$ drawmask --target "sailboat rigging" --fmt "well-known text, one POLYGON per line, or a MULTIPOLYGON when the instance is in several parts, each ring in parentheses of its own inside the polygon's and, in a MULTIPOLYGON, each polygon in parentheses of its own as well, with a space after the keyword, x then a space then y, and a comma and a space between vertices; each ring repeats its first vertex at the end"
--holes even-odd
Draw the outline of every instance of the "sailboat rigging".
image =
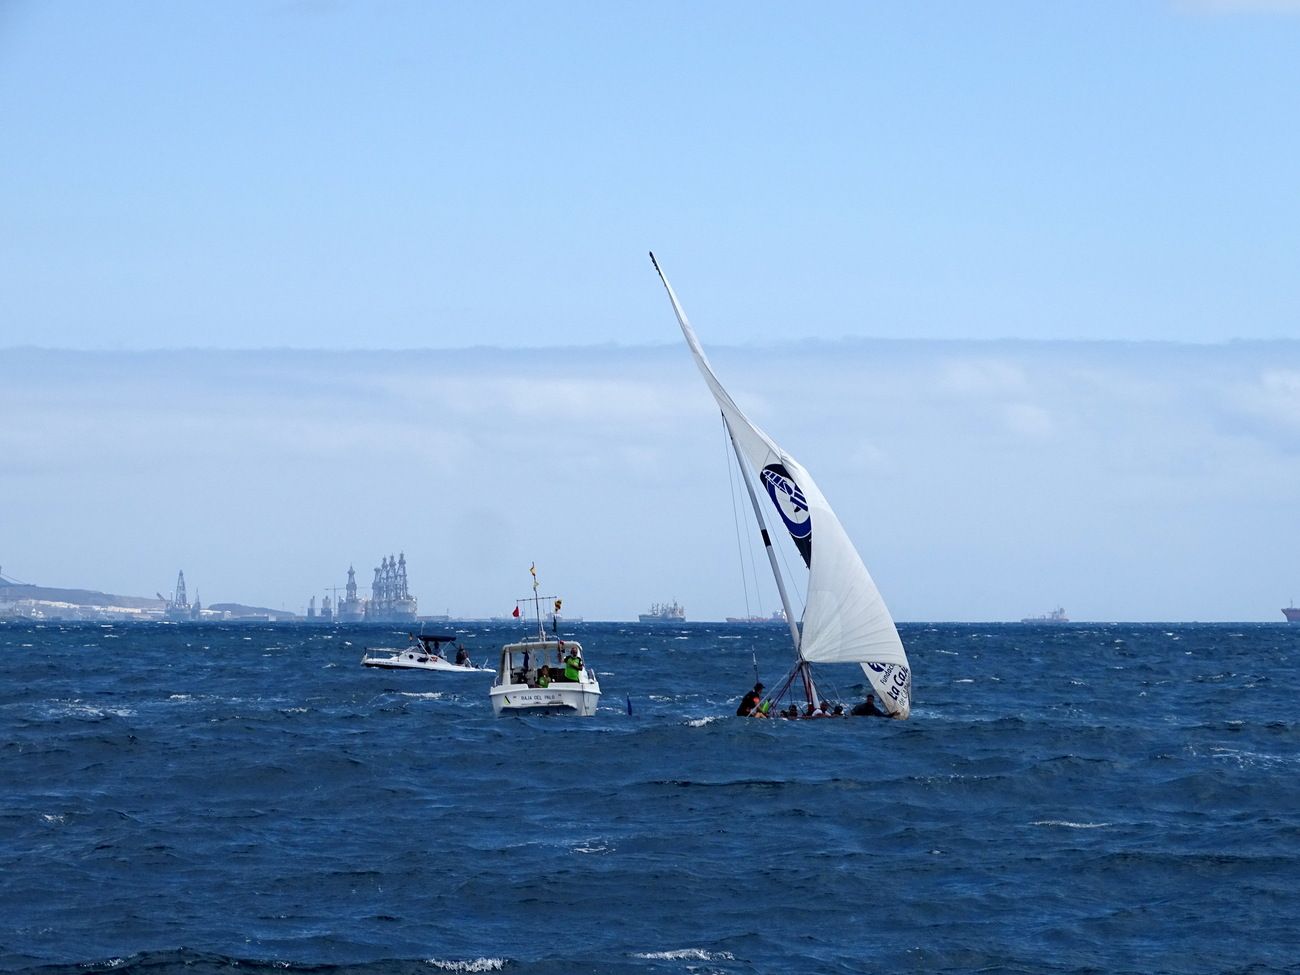
POLYGON ((718 379, 667 278, 651 252, 650 257, 671 301, 676 318, 703 378, 720 409, 758 525, 790 631, 796 662, 771 699, 779 700, 797 679, 810 705, 818 701, 811 665, 819 663, 859 663, 890 717, 907 719, 911 706, 911 669, 897 629, 880 593, 845 530, 808 472, 745 415, 718 379), (774 549, 755 481, 773 506, 808 571, 806 603, 800 628, 774 549))

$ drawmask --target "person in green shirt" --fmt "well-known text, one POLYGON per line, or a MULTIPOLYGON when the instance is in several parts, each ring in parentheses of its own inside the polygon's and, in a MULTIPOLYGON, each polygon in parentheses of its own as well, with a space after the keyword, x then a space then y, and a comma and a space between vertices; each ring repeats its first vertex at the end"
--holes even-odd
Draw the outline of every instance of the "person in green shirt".
POLYGON ((551 682, 549 667, 544 665, 539 673, 536 684, 540 688, 548 688, 551 682))
POLYGON ((565 670, 563 675, 567 681, 577 682, 580 678, 583 662, 576 649, 570 647, 568 653, 563 661, 565 670))

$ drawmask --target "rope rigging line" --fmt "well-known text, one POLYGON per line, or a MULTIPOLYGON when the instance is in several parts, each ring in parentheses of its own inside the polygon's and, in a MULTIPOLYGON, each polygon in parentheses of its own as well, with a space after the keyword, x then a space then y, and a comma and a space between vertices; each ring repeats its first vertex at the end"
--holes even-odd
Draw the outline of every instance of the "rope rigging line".
MULTIPOLYGON (((745 575, 744 552, 742 542, 738 501, 736 497, 736 486, 733 471, 734 458, 730 449, 730 435, 724 416, 720 412, 722 419, 724 459, 729 476, 729 493, 733 510, 733 523, 735 530, 739 563, 742 577, 742 585, 747 616, 752 615, 750 608, 748 582, 745 575)), ((756 599, 757 597, 757 575, 755 571, 754 578, 756 599)))

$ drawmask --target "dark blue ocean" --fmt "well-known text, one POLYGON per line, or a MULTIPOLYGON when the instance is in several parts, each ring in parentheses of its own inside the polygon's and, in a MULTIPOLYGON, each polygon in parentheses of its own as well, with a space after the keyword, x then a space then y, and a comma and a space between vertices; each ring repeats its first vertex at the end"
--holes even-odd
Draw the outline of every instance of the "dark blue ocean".
MULTIPOLYGON (((361 648, 401 642, 380 629, 295 626, 0 625, 0 970, 27 972, 207 972, 814 973, 1261 973, 1300 972, 1300 625, 903 625, 915 678, 911 721, 767 722, 730 718, 757 665, 769 686, 787 664, 786 633, 764 626, 587 624, 573 628, 603 681, 603 707, 596 718, 494 718, 487 700, 489 676, 364 670, 361 648)), ((461 632, 476 659, 490 658, 512 629, 480 626, 461 632)), ((864 693, 859 670, 825 667, 824 687, 851 701, 864 693)))

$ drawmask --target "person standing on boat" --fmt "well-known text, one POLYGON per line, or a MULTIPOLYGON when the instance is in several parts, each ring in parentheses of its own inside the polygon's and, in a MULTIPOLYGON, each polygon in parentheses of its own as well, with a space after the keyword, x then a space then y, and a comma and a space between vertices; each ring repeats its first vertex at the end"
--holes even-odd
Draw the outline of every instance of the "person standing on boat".
POLYGON ((575 649, 571 646, 566 656, 563 661, 565 670, 564 675, 566 681, 577 682, 580 680, 581 672, 583 664, 582 660, 575 649))
POLYGON ((539 688, 549 688, 551 681, 550 669, 548 665, 543 665, 537 679, 536 686, 539 688))
POLYGON ((472 666, 468 652, 462 645, 458 645, 458 651, 456 659, 456 664, 460 666, 472 666))

